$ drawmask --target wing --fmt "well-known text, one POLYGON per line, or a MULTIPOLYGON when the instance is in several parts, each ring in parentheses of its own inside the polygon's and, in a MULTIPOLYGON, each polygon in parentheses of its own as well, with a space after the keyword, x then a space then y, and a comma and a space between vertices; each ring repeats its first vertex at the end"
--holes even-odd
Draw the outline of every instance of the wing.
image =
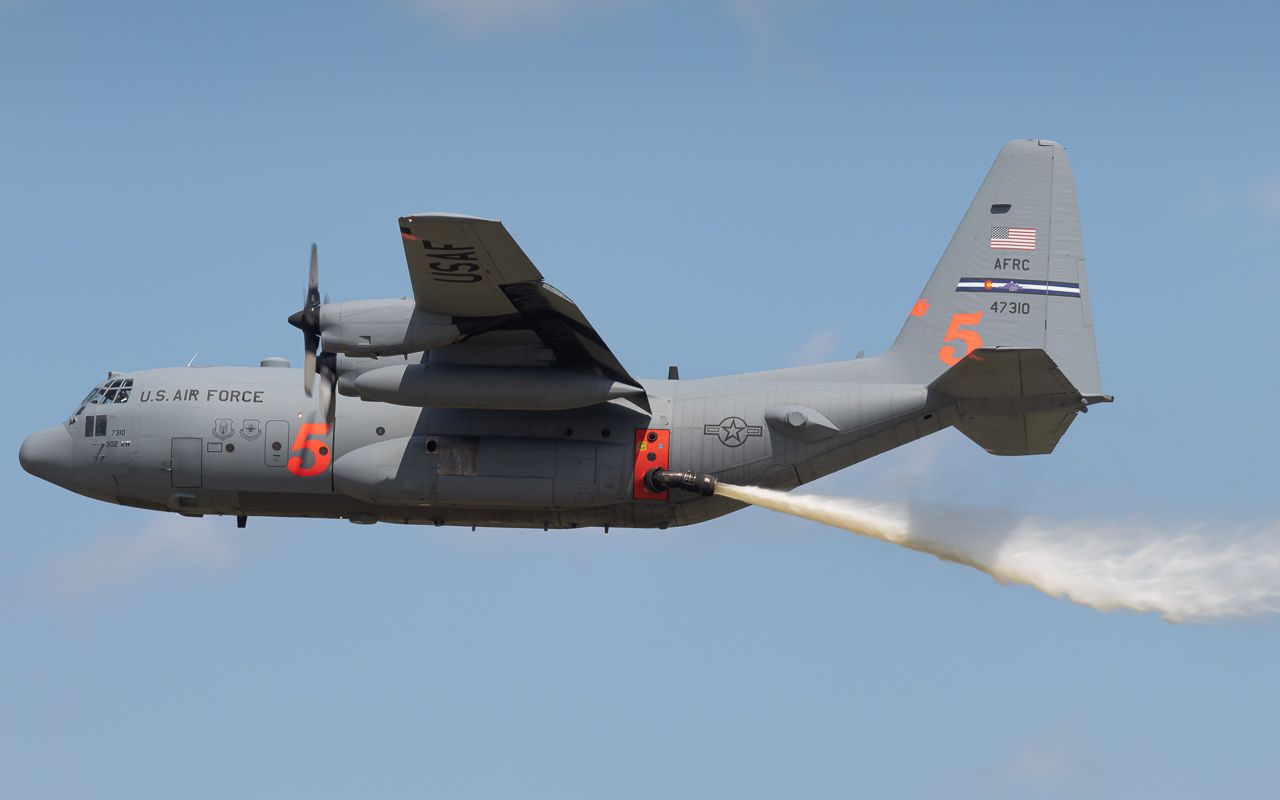
MULTIPOLYGON (((463 342, 430 351, 430 363, 496 366, 553 366, 601 375, 639 389, 641 385, 625 369, 571 299, 550 286, 500 222, 465 216, 435 213, 401 217, 399 223, 416 305, 426 311, 451 317, 466 337, 463 342)), ((647 407, 642 390, 632 401, 647 407)))

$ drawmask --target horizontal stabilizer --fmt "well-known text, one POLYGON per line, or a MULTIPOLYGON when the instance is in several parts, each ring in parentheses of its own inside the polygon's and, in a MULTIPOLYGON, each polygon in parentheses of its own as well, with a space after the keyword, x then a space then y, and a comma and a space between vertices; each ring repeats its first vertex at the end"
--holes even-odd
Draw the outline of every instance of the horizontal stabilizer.
POLYGON ((1067 430, 1077 413, 1088 404, 1045 351, 1037 348, 976 349, 932 383, 929 392, 943 399, 954 400, 958 414, 957 428, 981 447, 994 455, 1026 455, 1050 453, 1067 430))
POLYGON ((1045 454, 1051 453, 1076 416, 1076 412, 1048 411, 1009 416, 984 418, 962 421, 956 425, 957 429, 991 454, 1003 456, 1045 454))
POLYGON ((985 348, 976 350, 948 370, 930 385, 930 389, 957 399, 982 398, 1019 398, 1039 396, 1070 395, 1078 396, 1078 392, 1045 351, 1038 348, 985 348))

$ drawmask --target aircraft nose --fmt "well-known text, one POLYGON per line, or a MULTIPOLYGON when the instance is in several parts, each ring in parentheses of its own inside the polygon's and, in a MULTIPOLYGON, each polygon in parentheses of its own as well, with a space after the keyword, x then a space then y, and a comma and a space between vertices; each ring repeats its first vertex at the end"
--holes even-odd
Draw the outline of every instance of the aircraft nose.
POLYGON ((66 429, 60 426, 38 431, 27 437, 21 446, 19 456, 21 466, 29 473, 52 483, 62 485, 69 481, 72 471, 72 437, 66 429))

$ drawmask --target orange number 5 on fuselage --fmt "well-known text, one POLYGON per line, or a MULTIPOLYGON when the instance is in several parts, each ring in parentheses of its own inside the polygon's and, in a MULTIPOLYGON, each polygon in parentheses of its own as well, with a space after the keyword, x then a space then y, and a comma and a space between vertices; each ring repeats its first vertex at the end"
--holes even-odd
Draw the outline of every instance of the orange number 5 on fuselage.
POLYGON ((331 459, 330 449, 321 438, 310 438, 327 436, 328 430, 328 423, 302 423, 290 451, 299 455, 291 455, 286 466, 289 472, 300 477, 310 477, 323 473, 329 466, 331 459), (303 467, 302 451, 310 451, 313 456, 311 466, 303 467))

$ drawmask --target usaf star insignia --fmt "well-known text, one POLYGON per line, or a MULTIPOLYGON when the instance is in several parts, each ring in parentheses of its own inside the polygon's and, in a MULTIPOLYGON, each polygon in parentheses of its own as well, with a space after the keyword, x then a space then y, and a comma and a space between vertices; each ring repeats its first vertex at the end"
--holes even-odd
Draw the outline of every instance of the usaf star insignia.
POLYGON ((754 425, 748 425, 743 418, 735 416, 724 418, 720 423, 704 425, 704 435, 715 435, 724 446, 731 447, 737 447, 743 445, 751 437, 761 436, 763 432, 762 426, 754 425))

